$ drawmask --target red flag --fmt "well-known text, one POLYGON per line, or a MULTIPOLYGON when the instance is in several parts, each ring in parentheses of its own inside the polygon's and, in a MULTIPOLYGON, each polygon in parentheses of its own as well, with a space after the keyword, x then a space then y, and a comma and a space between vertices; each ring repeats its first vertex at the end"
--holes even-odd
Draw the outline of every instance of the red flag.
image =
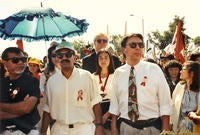
POLYGON ((183 38, 182 31, 181 32, 182 25, 181 21, 178 21, 178 23, 176 35, 176 40, 174 52, 174 56, 176 60, 182 63, 184 63, 185 60, 183 55, 184 51, 184 42, 183 38))
POLYGON ((16 43, 18 47, 19 48, 24 51, 23 42, 22 40, 17 40, 16 43))

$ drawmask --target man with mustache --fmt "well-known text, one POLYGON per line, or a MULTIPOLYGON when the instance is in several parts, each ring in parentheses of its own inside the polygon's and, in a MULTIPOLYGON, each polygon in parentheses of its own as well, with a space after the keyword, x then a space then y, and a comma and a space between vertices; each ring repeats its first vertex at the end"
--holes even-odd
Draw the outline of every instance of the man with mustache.
POLYGON ((18 48, 16 47, 8 47, 3 51, 2 56, 2 61, 6 68, 9 73, 9 75, 5 78, 3 80, 2 86, 0 90, 0 135, 39 135, 39 131, 37 129, 37 123, 39 122, 40 118, 37 108, 37 106, 39 102, 40 92, 39 85, 39 81, 31 75, 29 74, 25 71, 27 63, 27 57, 24 56, 24 52, 18 48))
MULTIPOLYGON (((44 106, 43 110, 49 113, 49 117, 43 118, 42 125, 48 124, 50 118, 51 118, 57 121, 54 124, 51 129, 51 135, 63 135, 61 134, 70 135, 98 135, 102 135, 102 130, 101 111, 99 102, 101 101, 101 97, 98 93, 97 86, 93 80, 91 75, 88 71, 78 68, 74 67, 75 59, 75 50, 70 42, 62 41, 56 48, 56 54, 60 61, 61 71, 58 72, 50 77, 47 83, 47 93, 46 91, 47 98, 46 102, 44 106)), ((45 134, 44 132, 40 134, 45 134)))

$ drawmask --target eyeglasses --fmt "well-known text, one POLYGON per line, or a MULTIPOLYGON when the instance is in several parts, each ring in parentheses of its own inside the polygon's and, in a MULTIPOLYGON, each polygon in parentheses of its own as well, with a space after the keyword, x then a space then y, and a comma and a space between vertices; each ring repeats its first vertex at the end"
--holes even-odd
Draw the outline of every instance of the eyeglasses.
POLYGON ((54 52, 52 55, 51 53, 51 57, 55 58, 57 56, 54 52))
POLYGON ((60 59, 61 59, 65 56, 67 58, 71 58, 74 53, 73 51, 70 51, 66 53, 57 53, 57 57, 60 59))
POLYGON ((132 48, 136 48, 137 44, 139 47, 140 48, 144 48, 144 44, 141 42, 136 43, 138 42, 132 42, 128 44, 130 45, 129 46, 132 48))
POLYGON ((19 63, 19 61, 22 61, 23 63, 27 62, 27 58, 25 57, 18 58, 16 57, 12 57, 14 58, 8 58, 6 59, 7 61, 11 60, 11 62, 15 64, 19 63))
POLYGON ((107 43, 109 41, 106 39, 97 39, 97 41, 96 39, 97 43, 100 43, 98 44, 103 43, 107 43))

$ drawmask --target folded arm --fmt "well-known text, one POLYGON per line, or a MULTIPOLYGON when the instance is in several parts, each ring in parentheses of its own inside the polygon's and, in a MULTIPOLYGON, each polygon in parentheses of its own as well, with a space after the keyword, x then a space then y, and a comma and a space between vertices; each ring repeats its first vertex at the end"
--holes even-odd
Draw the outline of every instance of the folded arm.
POLYGON ((14 103, 0 103, 1 116, 0 119, 3 118, 10 118, 19 116, 30 113, 33 109, 37 103, 38 99, 37 98, 33 96, 29 97, 29 95, 28 95, 23 99, 25 100, 20 102, 14 103))

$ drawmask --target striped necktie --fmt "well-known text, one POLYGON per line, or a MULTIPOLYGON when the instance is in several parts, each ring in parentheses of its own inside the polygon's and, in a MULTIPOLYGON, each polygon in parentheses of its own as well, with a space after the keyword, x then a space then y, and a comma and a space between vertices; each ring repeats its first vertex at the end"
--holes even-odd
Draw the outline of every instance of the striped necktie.
POLYGON ((136 121, 138 119, 139 115, 138 109, 137 98, 137 93, 136 82, 134 74, 134 67, 131 67, 129 79, 129 90, 128 105, 128 115, 131 120, 132 121, 136 121))

